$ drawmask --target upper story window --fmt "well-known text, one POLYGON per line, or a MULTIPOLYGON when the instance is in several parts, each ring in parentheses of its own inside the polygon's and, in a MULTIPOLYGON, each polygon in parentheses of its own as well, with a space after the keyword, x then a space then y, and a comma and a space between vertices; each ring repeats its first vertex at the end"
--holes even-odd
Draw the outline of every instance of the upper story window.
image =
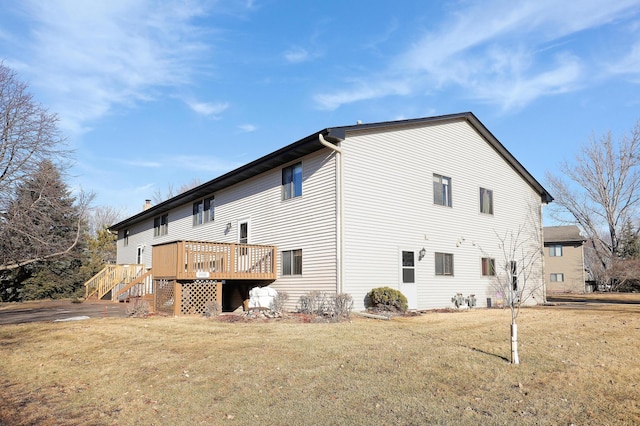
POLYGON ((284 200, 300 196, 302 195, 302 163, 300 162, 282 169, 282 199, 284 200))
POLYGON ((495 259, 493 258, 482 258, 482 276, 494 276, 496 275, 495 270, 495 259))
POLYGON ((200 201, 193 204, 193 224, 194 226, 213 221, 214 219, 214 197, 211 197, 200 201))
POLYGON ((550 273, 550 278, 551 282, 563 282, 564 280, 564 274, 562 273, 552 273, 551 275, 550 273))
POLYGON ((487 214, 493 214, 493 191, 485 188, 480 188, 480 212, 487 214))
POLYGON ((447 253, 435 253, 435 271, 436 275, 453 275, 454 272, 453 267, 453 254, 447 253))
POLYGON ((433 174, 433 188, 434 204, 436 204, 450 207, 452 206, 451 195, 451 178, 436 174, 433 174))
POLYGON ((123 244, 124 246, 128 246, 129 242, 130 231, 127 229, 126 228, 123 232, 123 244))
POLYGON ((164 215, 154 218, 154 237, 166 235, 168 234, 168 214, 164 214, 164 215))
POLYGON ((562 252, 562 245, 553 245, 549 246, 549 256, 554 257, 558 257, 563 255, 562 252))

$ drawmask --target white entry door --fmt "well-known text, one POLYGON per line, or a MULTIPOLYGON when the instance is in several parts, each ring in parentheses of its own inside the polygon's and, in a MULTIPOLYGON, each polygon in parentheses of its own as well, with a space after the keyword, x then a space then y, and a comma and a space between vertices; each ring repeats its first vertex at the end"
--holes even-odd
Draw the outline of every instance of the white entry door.
POLYGON ((400 291, 407 297, 409 309, 417 309, 417 301, 418 295, 416 279, 415 260, 415 251, 406 251, 402 250, 400 254, 401 259, 400 260, 401 267, 400 276, 400 291))

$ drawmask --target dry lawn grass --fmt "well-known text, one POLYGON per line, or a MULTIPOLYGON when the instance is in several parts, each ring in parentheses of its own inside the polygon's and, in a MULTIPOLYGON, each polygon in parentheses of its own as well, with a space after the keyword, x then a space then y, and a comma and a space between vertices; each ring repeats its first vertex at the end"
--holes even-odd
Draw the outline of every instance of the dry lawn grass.
POLYGON ((385 321, 358 318, 339 324, 275 322, 263 323, 226 323, 200 318, 97 319, 78 322, 42 323, 0 326, 0 425, 132 425, 265 424, 282 425, 469 424, 524 425, 555 424, 640 424, 640 372, 637 359, 640 328, 640 296, 631 296, 631 303, 592 305, 580 308, 542 307, 523 310, 519 319, 521 366, 512 366, 505 360, 509 355, 509 312, 505 310, 479 310, 450 313, 431 313, 385 321))

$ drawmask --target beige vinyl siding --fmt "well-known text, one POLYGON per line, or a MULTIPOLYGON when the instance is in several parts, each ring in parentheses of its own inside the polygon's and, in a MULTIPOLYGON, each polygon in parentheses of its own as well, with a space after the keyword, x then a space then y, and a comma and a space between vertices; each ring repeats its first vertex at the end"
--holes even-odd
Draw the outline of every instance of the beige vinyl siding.
MULTIPOLYGON (((170 211, 169 216, 168 235, 153 238, 153 219, 132 229, 128 246, 125 250, 119 240, 118 263, 134 262, 136 242, 152 245, 175 240, 190 240, 224 242, 237 242, 239 221, 249 220, 249 243, 254 244, 277 245, 277 257, 278 279, 271 285, 277 290, 287 291, 292 309, 300 295, 312 290, 335 292, 337 279, 336 262, 336 228, 335 157, 327 148, 302 158, 303 170, 303 196, 282 201, 281 193, 282 168, 273 169, 258 176, 215 193, 215 221, 194 226, 192 218, 192 202, 170 211), (281 277, 281 251, 303 249, 303 275, 281 277), (231 223, 231 229, 227 232, 227 223, 231 223)), ((149 264, 151 249, 144 251, 149 254, 149 264)))
POLYGON ((562 256, 549 256, 549 246, 544 246, 545 264, 545 277, 547 289, 547 293, 585 293, 585 277, 583 248, 582 244, 575 245, 556 243, 549 243, 548 245, 562 245, 562 256), (564 282, 552 282, 550 278, 550 274, 557 274, 560 273, 564 274, 564 282))
POLYGON ((424 309, 451 306, 451 299, 456 293, 475 294, 481 306, 486 302, 486 297, 495 297, 489 278, 481 276, 481 257, 495 257, 497 270, 504 264, 497 237, 527 221, 531 208, 536 216, 540 210, 540 197, 467 122, 460 121, 431 126, 385 132, 350 134, 344 143, 344 243, 345 291, 353 295, 356 309, 362 309, 366 293, 373 287, 384 286, 400 288, 399 250, 413 250, 416 254, 416 279, 418 286, 418 309, 424 309), (433 173, 451 177, 452 208, 433 204, 433 173), (454 276, 435 276, 435 252, 454 254, 454 276), (493 190, 494 215, 479 213, 479 187, 493 190), (417 254, 424 247, 426 256, 418 262, 417 254))

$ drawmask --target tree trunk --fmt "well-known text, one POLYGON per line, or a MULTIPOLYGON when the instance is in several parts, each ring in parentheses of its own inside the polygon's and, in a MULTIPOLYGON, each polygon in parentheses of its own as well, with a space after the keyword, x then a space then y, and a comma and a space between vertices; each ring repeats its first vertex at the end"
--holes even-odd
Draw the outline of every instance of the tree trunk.
POLYGON ((511 327, 511 363, 514 364, 519 364, 518 346, 517 325, 515 322, 512 322, 511 327))

